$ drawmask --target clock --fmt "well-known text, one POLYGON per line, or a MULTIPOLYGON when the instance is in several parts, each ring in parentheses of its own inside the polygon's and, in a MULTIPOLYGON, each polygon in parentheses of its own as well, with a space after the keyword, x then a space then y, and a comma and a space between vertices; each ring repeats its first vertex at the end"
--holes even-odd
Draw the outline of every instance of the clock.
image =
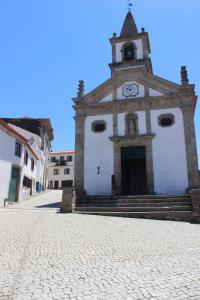
POLYGON ((122 89, 123 96, 127 97, 126 98, 130 97, 134 97, 138 95, 139 93, 139 85, 135 84, 125 84, 122 89))

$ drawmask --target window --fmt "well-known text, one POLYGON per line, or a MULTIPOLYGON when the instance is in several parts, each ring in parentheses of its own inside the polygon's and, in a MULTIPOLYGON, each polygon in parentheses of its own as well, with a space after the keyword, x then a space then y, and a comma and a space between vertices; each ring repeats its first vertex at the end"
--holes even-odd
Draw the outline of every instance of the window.
POLYGON ((28 155, 27 151, 25 151, 24 156, 24 161, 25 165, 28 165, 28 155))
POLYGON ((33 157, 31 160, 31 170, 34 171, 35 163, 33 157))
POLYGON ((106 122, 104 121, 96 121, 92 123, 92 131, 96 133, 101 133, 105 131, 106 129, 106 122))
POLYGON ((72 156, 70 155, 71 156, 67 156, 67 162, 71 162, 72 160, 72 156))
POLYGON ((62 188, 66 188, 74 186, 73 185, 73 181, 71 180, 67 181, 62 181, 62 188))
POLYGON ((24 176, 23 179, 23 186, 29 188, 31 187, 31 181, 28 177, 24 176))
POLYGON ((65 175, 69 175, 70 173, 70 169, 68 168, 66 169, 64 169, 64 173, 65 175))
POLYGON ((171 127, 175 122, 175 120, 174 115, 170 114, 165 114, 167 115, 163 115, 159 116, 158 121, 159 126, 164 127, 171 127))
POLYGON ((60 158, 60 162, 63 162, 64 160, 64 156, 61 156, 60 158))
POLYGON ((54 169, 54 175, 59 175, 59 169, 54 169))
POLYGON ((56 157, 51 157, 51 162, 56 162, 56 157))
POLYGON ((15 147, 15 155, 19 157, 21 157, 21 155, 22 145, 20 143, 16 142, 15 147))
POLYGON ((134 47, 135 48, 134 44, 130 43, 132 44, 126 44, 124 47, 123 51, 124 61, 132 60, 135 59, 135 51, 134 47))

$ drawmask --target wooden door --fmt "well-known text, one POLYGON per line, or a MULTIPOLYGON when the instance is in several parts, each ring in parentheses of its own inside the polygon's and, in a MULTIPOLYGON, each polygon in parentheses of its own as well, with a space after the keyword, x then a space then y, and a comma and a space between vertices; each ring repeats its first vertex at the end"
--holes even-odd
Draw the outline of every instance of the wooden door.
POLYGON ((12 166, 11 177, 11 178, 9 190, 9 194, 8 201, 12 203, 17 202, 18 198, 18 193, 20 178, 20 172, 19 168, 13 167, 12 166))
POLYGON ((58 189, 59 187, 59 181, 55 181, 55 187, 53 188, 58 189))
POLYGON ((121 183, 122 187, 122 194, 129 195, 143 195, 147 194, 147 184, 146 163, 146 150, 144 146, 139 146, 141 147, 134 147, 122 148, 121 151, 121 163, 122 167, 121 172, 122 179, 121 183))

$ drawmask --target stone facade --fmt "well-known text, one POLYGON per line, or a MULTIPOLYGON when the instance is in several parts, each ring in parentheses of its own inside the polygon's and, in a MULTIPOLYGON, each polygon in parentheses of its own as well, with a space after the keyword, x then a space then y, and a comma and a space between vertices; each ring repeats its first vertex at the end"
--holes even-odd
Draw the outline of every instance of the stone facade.
POLYGON ((194 114, 196 99, 195 86, 188 81, 186 68, 182 66, 181 73, 182 85, 177 84, 154 75, 152 69, 150 54, 150 46, 148 33, 143 30, 139 34, 132 15, 130 11, 126 17, 120 37, 115 34, 110 40, 112 48, 111 78, 88 94, 84 95, 84 82, 80 81, 78 95, 74 100, 74 104, 76 128, 75 169, 75 186, 78 196, 86 194, 102 194, 109 194, 113 193, 112 187, 113 177, 115 182, 116 194, 120 195, 122 191, 122 186, 121 148, 126 147, 135 147, 144 146, 146 150, 146 166, 147 194, 182 194, 191 189, 199 188, 200 184, 198 166, 194 120, 194 114), (138 124, 137 132, 128 135, 127 129, 121 134, 126 125, 126 115, 130 113, 136 115, 138 124), (90 120, 96 121, 101 120, 109 124, 107 129, 100 134, 91 129, 90 120), (166 117, 172 116, 173 122, 170 126, 162 129, 160 122, 161 115, 166 117), (90 156, 94 168, 88 167, 87 160, 90 156), (103 150, 108 147, 108 155, 103 157, 103 150), (106 177, 107 187, 102 188, 106 177), (87 181, 93 181, 88 189, 87 181), (177 173, 177 169, 181 170, 181 175, 177 173), (110 135, 105 135, 108 130, 110 135))

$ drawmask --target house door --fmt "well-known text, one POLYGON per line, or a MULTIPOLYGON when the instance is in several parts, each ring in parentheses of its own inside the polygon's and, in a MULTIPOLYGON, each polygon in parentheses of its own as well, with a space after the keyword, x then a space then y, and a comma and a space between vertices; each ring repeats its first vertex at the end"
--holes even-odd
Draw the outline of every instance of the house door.
POLYGON ((57 189, 59 188, 59 181, 55 181, 55 185, 54 188, 57 189))
POLYGON ((122 194, 127 195, 143 195, 147 194, 147 185, 146 164, 146 150, 144 146, 140 146, 142 147, 135 147, 121 148, 121 167, 122 165, 121 173, 122 183, 121 181, 122 190, 122 194))
POLYGON ((33 182, 34 181, 30 180, 30 196, 32 196, 33 190, 33 182))
POLYGON ((16 202, 17 202, 18 198, 18 191, 20 179, 20 169, 15 167, 12 167, 11 176, 9 191, 8 201, 13 203, 16 202))

